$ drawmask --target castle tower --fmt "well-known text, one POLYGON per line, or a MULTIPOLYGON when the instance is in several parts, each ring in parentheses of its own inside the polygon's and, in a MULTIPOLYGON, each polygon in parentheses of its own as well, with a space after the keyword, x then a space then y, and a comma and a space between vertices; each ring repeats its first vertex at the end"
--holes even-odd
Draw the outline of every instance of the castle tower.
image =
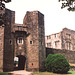
POLYGON ((23 25, 24 25, 28 27, 27 31, 29 34, 29 36, 27 38, 27 43, 26 41, 27 47, 27 70, 31 70, 38 71, 44 70, 44 65, 45 55, 46 57, 45 52, 45 40, 44 25, 44 15, 38 11, 28 12, 30 11, 28 11, 25 16, 23 21, 23 25))
POLYGON ((12 71, 14 67, 14 61, 13 56, 14 58, 13 50, 14 52, 13 41, 13 35, 11 29, 12 31, 11 27, 12 29, 12 24, 16 23, 15 22, 15 18, 14 15, 15 17, 15 12, 8 9, 4 9, 1 13, 3 14, 4 12, 6 15, 7 16, 3 18, 6 18, 4 23, 0 24, 0 56, 1 54, 0 59, 0 69, 1 73, 3 71, 12 71))

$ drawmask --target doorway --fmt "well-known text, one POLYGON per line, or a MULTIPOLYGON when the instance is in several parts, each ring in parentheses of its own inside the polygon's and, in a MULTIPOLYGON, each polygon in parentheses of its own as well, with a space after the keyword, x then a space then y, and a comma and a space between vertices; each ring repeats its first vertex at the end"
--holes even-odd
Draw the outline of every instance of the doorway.
POLYGON ((14 70, 24 70, 25 68, 26 61, 26 57, 22 55, 19 55, 15 57, 14 60, 14 70))

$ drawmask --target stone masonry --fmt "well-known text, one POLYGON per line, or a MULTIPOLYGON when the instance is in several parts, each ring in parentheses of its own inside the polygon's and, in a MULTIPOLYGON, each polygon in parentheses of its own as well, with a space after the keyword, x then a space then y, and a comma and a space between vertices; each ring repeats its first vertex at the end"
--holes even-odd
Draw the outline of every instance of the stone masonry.
MULTIPOLYGON (((6 13, 7 14, 6 19, 6 23, 1 25, 0 26, 0 56, 1 54, 0 59, 0 72, 5 71, 10 71, 14 70, 14 57, 17 57, 24 56, 26 60, 24 63, 25 63, 23 67, 25 67, 23 68, 30 71, 34 70, 32 71, 43 71, 44 69, 44 61, 46 57, 45 46, 45 39, 44 24, 44 15, 38 11, 33 11, 31 12, 27 11, 25 16, 23 20, 23 24, 15 24, 15 12, 8 9, 4 9, 2 12, 2 13, 6 13)), ((20 57, 19 60, 20 62, 20 57)), ((22 58, 21 59, 23 62, 22 58)))
POLYGON ((43 40, 45 40, 44 25, 44 15, 42 14, 38 11, 33 11, 35 12, 27 12, 25 18, 24 16, 23 24, 27 26, 28 27, 28 31, 27 29, 28 33, 30 33, 29 37, 27 37, 27 51, 28 55, 27 53, 28 62, 27 60, 28 64, 28 69, 32 69, 32 67, 38 70, 44 69, 43 68, 43 64, 45 57, 45 41, 43 40), (33 62, 33 66, 29 66, 32 64, 33 62), (32 42, 32 44, 28 44, 31 42, 32 42))
POLYGON ((45 39, 46 43, 46 47, 51 48, 60 49, 73 50, 74 52, 75 48, 75 31, 67 28, 63 28, 63 30, 58 33, 57 33, 50 35, 46 36, 45 39))
POLYGON ((50 48, 46 48, 46 57, 50 54, 60 54, 64 55, 66 59, 67 59, 69 63, 74 64, 75 64, 75 51, 70 50, 58 49, 50 48))
POLYGON ((1 50, 0 55, 1 53, 0 60, 0 64, 1 62, 0 67, 0 71, 8 71, 13 70, 14 65, 12 64, 14 64, 13 57, 14 57, 13 53, 14 49, 13 51, 13 45, 14 44, 10 45, 10 42, 13 38, 11 31, 11 27, 13 23, 14 24, 15 21, 13 21, 14 17, 13 19, 13 13, 16 13, 13 11, 11 11, 7 9, 5 9, 0 13, 6 13, 7 14, 6 21, 4 24, 0 25, 0 52, 1 50))

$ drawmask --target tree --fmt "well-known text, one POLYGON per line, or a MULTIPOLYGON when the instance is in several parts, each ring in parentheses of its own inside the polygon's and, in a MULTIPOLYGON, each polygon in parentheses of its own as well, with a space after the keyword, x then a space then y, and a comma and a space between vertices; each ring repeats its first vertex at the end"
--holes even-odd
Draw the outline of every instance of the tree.
MULTIPOLYGON (((6 20, 6 13, 0 13, 0 25, 4 24, 6 20)), ((0 11, 1 11, 5 8, 5 4, 1 2, 3 2, 8 3, 12 1, 10 0, 0 0, 0 11)))
POLYGON ((47 71, 57 73, 67 73, 69 71, 70 67, 69 63, 65 57, 63 55, 59 54, 49 54, 46 59, 45 62, 45 66, 47 71))
POLYGON ((75 0, 59 0, 59 2, 62 1, 62 4, 61 9, 66 8, 64 7, 68 7, 68 9, 66 10, 71 11, 75 11, 75 0))
POLYGON ((10 0, 0 0, 0 10, 4 10, 2 9, 5 8, 5 4, 1 2, 3 2, 8 3, 12 1, 10 0))

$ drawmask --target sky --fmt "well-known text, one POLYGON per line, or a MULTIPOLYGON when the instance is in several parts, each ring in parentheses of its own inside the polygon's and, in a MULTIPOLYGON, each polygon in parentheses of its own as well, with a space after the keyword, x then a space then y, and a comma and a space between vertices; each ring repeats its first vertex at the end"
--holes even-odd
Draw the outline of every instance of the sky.
POLYGON ((45 35, 50 35, 51 34, 60 32, 64 27, 65 29, 65 27, 70 29, 75 30, 75 12, 70 11, 70 12, 66 9, 68 8, 61 9, 61 2, 58 2, 58 0, 13 0, 9 3, 6 3, 6 8, 8 8, 14 11, 15 11, 16 14, 14 15, 16 15, 15 18, 16 18, 15 21, 17 23, 18 23, 22 24, 23 23, 23 19, 26 13, 26 11, 32 11, 37 10, 44 14, 44 18, 45 30, 45 35))

